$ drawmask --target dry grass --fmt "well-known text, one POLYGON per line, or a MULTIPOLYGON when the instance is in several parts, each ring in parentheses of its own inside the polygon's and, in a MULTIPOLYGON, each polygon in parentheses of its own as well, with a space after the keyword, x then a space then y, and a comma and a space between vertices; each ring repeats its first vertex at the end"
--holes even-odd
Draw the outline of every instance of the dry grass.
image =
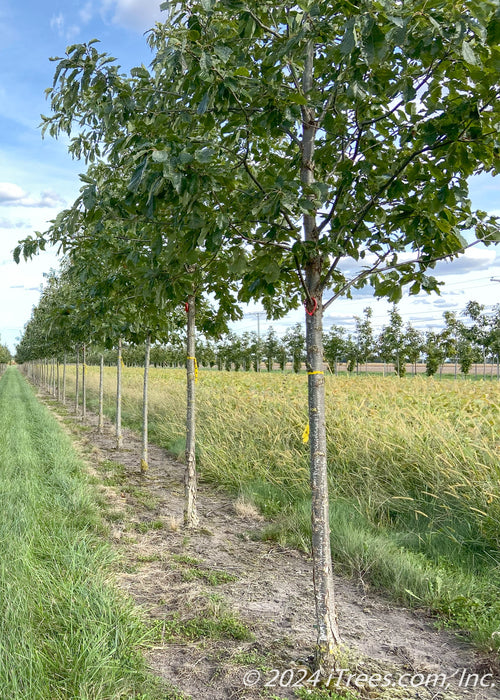
POLYGON ((235 512, 238 516, 259 522, 263 520, 262 516, 254 504, 247 499, 240 495, 234 503, 233 506, 235 512))
MULTIPOLYGON (((440 522, 458 514, 475 524, 477 532, 498 542, 500 519, 500 469, 498 455, 500 428, 500 384, 495 382, 432 381, 425 378, 408 379, 363 377, 327 377, 327 426, 329 463, 334 494, 356 501, 362 511, 367 508, 390 520, 411 516, 417 522, 432 518, 440 522)), ((238 493, 248 484, 262 482, 274 485, 284 493, 308 490, 308 448, 302 442, 302 433, 307 420, 306 381, 304 375, 202 372, 197 387, 197 440, 203 477, 223 484, 238 493)), ((185 409, 185 378, 183 370, 156 370, 151 371, 150 408, 151 431, 156 440, 179 455, 183 453, 185 409)), ((130 424, 140 426, 142 370, 129 367, 124 374, 123 415, 130 424)), ((108 413, 113 414, 115 383, 113 368, 105 368, 105 393, 108 413)), ((89 368, 89 397, 95 402, 98 374, 97 368, 89 368)))

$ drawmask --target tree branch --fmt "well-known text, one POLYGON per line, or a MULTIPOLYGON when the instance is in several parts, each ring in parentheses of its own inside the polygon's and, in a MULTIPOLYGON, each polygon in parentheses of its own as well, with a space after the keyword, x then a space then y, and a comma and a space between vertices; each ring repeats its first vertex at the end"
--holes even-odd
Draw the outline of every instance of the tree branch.
POLYGON ((413 260, 388 265, 384 268, 377 270, 378 265, 385 260, 392 251, 387 251, 382 257, 378 259, 375 265, 368 269, 364 270, 351 280, 342 286, 323 306, 324 311, 331 303, 344 294, 348 288, 377 271, 380 274, 395 269, 406 266, 425 263, 426 266, 439 261, 464 253, 465 251, 482 242, 481 240, 476 240, 471 243, 459 249, 453 253, 448 253, 432 258, 424 260, 419 256, 413 260))

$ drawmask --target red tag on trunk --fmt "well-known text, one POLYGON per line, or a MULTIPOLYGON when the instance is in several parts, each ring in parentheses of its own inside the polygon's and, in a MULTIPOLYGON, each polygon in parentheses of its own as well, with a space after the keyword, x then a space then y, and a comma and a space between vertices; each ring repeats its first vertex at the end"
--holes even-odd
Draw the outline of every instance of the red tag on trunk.
POLYGON ((311 296, 312 305, 313 303, 312 310, 309 310, 308 305, 308 300, 305 301, 304 304, 306 312, 309 316, 313 316, 317 309, 318 305, 316 298, 312 297, 311 296))

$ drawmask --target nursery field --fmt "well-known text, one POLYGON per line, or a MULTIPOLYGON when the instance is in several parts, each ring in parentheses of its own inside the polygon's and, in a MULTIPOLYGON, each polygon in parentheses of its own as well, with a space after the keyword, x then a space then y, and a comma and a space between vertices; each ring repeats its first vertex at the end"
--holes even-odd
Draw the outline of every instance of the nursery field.
MULTIPOLYGON (((498 648, 500 641, 500 477, 499 449, 500 421, 500 386, 495 382, 436 381, 419 378, 361 377, 327 377, 327 426, 331 505, 332 551, 337 569, 357 579, 368 589, 383 589, 404 603, 432 610, 443 625, 459 627, 483 649, 498 648)), ((308 447, 302 439, 307 419, 307 388, 304 375, 206 372, 201 371, 197 387, 197 445, 200 476, 259 508, 269 520, 262 536, 305 549, 310 545, 310 503, 308 495, 308 447)), ((150 380, 150 439, 182 458, 184 447, 185 403, 185 371, 152 369, 150 380)), ((131 428, 141 429, 142 370, 128 367, 123 372, 123 419, 131 428)), ((114 418, 115 369, 105 368, 105 409, 108 416, 114 418)), ((98 368, 88 367, 88 408, 97 407, 98 368)), ((74 366, 68 369, 68 403, 74 378, 74 366)))

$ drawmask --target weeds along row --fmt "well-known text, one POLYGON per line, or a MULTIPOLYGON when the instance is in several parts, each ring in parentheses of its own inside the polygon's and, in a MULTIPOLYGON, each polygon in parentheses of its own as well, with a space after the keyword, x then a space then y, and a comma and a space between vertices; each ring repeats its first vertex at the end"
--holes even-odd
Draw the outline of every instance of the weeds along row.
MULTIPOLYGON (((498 570, 500 558, 500 466, 498 456, 500 428, 500 387, 495 383, 434 382, 418 378, 409 381, 371 376, 355 378, 327 377, 326 406, 331 507, 332 551, 338 569, 359 579, 366 586, 387 590, 400 601, 432 609, 443 623, 464 629, 484 648, 500 646, 500 588, 498 570)), ((310 497, 308 493, 308 449, 302 438, 307 421, 305 381, 296 375, 213 373, 201 371, 197 389, 197 454, 202 478, 248 500, 270 518, 262 536, 307 549, 310 541, 310 497)), ((151 369, 149 417, 151 439, 182 459, 185 445, 185 371, 151 369)), ((126 368, 123 372, 123 421, 132 428, 140 429, 142 418, 142 369, 126 368)), ((116 371, 106 367, 104 379, 104 409, 112 420, 115 415, 116 371)), ((88 367, 87 407, 96 410, 98 399, 98 368, 88 367)), ((75 368, 69 365, 67 379, 68 402, 74 397, 75 368)))

